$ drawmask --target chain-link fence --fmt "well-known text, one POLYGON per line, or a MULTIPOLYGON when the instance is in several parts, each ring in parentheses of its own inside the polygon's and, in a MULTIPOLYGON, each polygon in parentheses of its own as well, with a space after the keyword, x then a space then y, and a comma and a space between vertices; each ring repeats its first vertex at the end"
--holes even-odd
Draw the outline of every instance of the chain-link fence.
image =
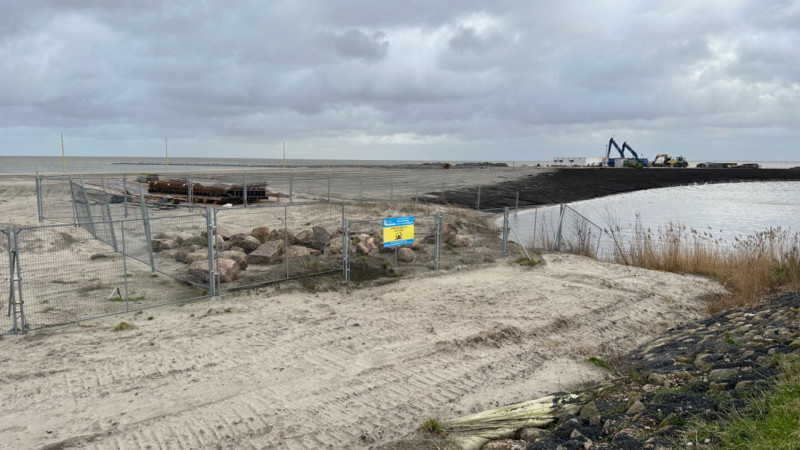
POLYGON ((570 206, 561 203, 561 205, 521 209, 511 212, 508 217, 509 225, 509 239, 527 249, 534 251, 542 250, 553 251, 560 251, 594 257, 606 256, 601 245, 603 240, 603 229, 570 206))
POLYGON ((13 232, 9 229, 0 229, 0 282, 2 282, 4 298, 8 300, 8 308, 6 312, 0 316, 0 334, 15 331, 18 327, 14 320, 17 318, 17 298, 16 285, 14 281, 12 269, 16 263, 12 252, 13 248, 13 232))
MULTIPOLYGON (((37 205, 40 222, 47 220, 59 223, 78 223, 75 201, 97 206, 105 203, 114 221, 136 214, 135 204, 143 200, 152 206, 173 207, 204 205, 213 201, 219 204, 229 202, 235 205, 251 206, 268 203, 294 203, 344 200, 355 201, 387 201, 437 203, 453 202, 464 205, 475 205, 478 210, 486 204, 519 207, 519 194, 499 188, 473 188, 482 181, 488 184, 524 176, 525 170, 510 170, 460 169, 456 171, 442 170, 383 170, 378 171, 304 170, 279 170, 181 174, 177 173, 158 174, 93 176, 36 176, 37 205), (220 198, 210 198, 199 195, 203 187, 230 187, 232 191, 220 198), (74 189, 77 184, 89 193, 88 198, 81 199, 82 191, 74 189), (159 189, 159 182, 170 183, 170 189, 159 189), (256 196, 253 190, 254 185, 265 191, 256 196)), ((96 219, 105 212, 92 210, 96 219)))
POLYGON ((345 250, 345 275, 348 280, 359 282, 385 277, 397 277, 437 269, 438 260, 437 234, 442 216, 421 215, 413 217, 413 236, 400 236, 405 238, 402 246, 391 245, 395 238, 389 233, 387 242, 383 239, 387 234, 384 219, 356 220, 348 221, 344 239, 350 243, 345 250))
POLYGON ((458 213, 447 213, 442 215, 441 248, 441 258, 440 267, 444 269, 450 269, 458 266, 480 264, 493 262, 500 258, 504 257, 503 232, 503 218, 502 211, 481 211, 475 210, 458 213))
POLYGON ((344 210, 344 203, 309 203, 290 205, 279 205, 217 210, 215 214, 216 229, 218 237, 214 243, 217 283, 221 291, 261 285, 278 281, 341 270, 342 265, 341 246, 342 219, 344 210))
POLYGON ((239 174, 193 176, 185 180, 186 196, 176 203, 162 190, 160 198, 149 193, 147 179, 62 177, 37 179, 37 207, 42 220, 63 220, 66 224, 13 229, 4 239, 10 265, 1 274, 9 287, 9 309, 3 329, 19 332, 23 319, 31 329, 115 314, 268 283, 327 273, 342 273, 346 280, 361 281, 493 262, 502 257, 531 257, 533 250, 558 250, 597 256, 603 231, 569 205, 541 208, 479 210, 487 191, 480 188, 461 190, 475 196, 475 209, 455 211, 416 202, 440 201, 456 182, 443 181, 438 190, 431 180, 421 180, 400 172, 378 178, 356 173, 289 175, 264 177, 249 173, 239 174), (241 182, 237 206, 207 206, 198 186, 237 181, 241 182), (413 237, 405 236, 401 246, 385 240, 388 225, 400 212, 413 223, 413 237), (247 196, 264 183, 289 194, 269 192, 261 203, 248 203, 247 196), (15 281, 14 268, 22 269, 26 282, 15 281), (356 198, 358 202, 330 201, 337 197, 356 198), (374 216, 390 210, 390 218, 374 216), (63 202, 70 208, 56 207, 63 202))

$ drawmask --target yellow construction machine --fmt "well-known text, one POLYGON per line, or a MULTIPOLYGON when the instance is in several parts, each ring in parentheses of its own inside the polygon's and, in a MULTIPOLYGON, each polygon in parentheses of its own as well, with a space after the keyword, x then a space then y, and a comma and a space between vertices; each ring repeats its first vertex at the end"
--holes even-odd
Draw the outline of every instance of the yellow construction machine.
POLYGON ((651 164, 652 167, 670 167, 683 168, 688 167, 689 163, 683 156, 671 157, 667 154, 658 154, 655 158, 651 164))

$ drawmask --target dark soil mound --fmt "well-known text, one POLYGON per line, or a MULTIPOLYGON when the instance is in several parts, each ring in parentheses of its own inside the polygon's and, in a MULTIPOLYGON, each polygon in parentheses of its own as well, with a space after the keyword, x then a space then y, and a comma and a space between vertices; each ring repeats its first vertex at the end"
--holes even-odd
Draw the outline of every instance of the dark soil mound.
MULTIPOLYGON (((640 169, 583 168, 562 169, 482 187, 480 197, 480 209, 489 209, 515 206, 519 192, 519 206, 562 203, 566 203, 609 195, 647 189, 696 184, 753 181, 800 181, 800 170, 784 169, 701 169, 697 168, 685 169, 658 168, 640 169)), ((477 188, 445 191, 444 201, 472 208, 476 205, 477 188)))

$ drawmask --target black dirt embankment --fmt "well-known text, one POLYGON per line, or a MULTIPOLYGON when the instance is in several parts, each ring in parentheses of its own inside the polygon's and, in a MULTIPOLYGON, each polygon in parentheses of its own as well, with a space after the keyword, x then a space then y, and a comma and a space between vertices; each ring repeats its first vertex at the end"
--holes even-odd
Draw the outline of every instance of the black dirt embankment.
MULTIPOLYGON (((515 206, 517 191, 519 195, 519 205, 524 206, 545 204, 566 203, 610 195, 647 189, 696 184, 753 181, 800 181, 800 169, 705 169, 693 168, 689 169, 651 168, 647 169, 599 168, 565 168, 524 177, 519 179, 482 187, 480 197, 480 209, 489 209, 515 206)), ((476 206, 476 188, 446 191, 444 198, 446 202, 472 208, 476 206)))

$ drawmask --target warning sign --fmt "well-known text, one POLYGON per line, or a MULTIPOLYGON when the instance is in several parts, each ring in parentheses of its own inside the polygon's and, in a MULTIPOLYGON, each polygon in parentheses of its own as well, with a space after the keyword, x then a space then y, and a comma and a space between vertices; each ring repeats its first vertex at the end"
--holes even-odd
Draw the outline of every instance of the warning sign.
POLYGON ((406 217, 390 218, 383 219, 383 247, 392 247, 409 244, 413 243, 414 237, 414 218, 410 216, 406 217))

